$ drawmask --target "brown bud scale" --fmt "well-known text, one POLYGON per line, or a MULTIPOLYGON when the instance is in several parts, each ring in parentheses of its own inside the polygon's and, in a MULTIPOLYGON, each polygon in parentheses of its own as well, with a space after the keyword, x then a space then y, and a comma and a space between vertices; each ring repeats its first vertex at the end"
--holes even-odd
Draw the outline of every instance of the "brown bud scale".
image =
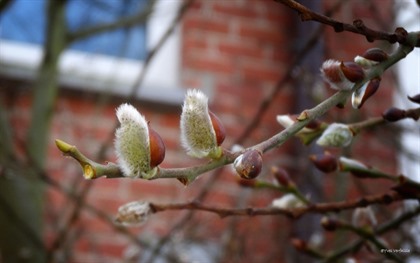
POLYGON ((345 77, 350 81, 354 83, 355 83, 364 79, 365 75, 363 69, 357 64, 353 62, 342 62, 340 66, 341 69, 345 77))
POLYGON ((149 126, 149 134, 150 154, 150 167, 153 168, 159 165, 164 160, 165 156, 165 146, 162 139, 159 134, 155 131, 149 126))
POLYGON ((218 117, 213 113, 210 110, 209 112, 210 118, 215 132, 217 144, 218 145, 220 146, 223 142, 225 138, 226 134, 226 131, 222 123, 218 117))
POLYGON ((262 155, 259 151, 255 150, 247 150, 235 160, 234 165, 236 171, 242 179, 253 179, 257 177, 260 173, 262 169, 262 155))
POLYGON ((338 167, 338 163, 336 157, 328 153, 323 154, 311 155, 309 158, 319 170, 325 173, 328 173, 336 171, 338 167))
POLYGON ((388 58, 388 54, 381 49, 379 48, 372 48, 365 51, 365 53, 361 56, 369 60, 377 62, 381 62, 387 59, 388 58))
POLYGON ((371 80, 370 81, 367 87, 360 104, 358 107, 360 109, 367 100, 368 99, 375 94, 378 89, 379 88, 381 79, 379 78, 375 78, 371 80))

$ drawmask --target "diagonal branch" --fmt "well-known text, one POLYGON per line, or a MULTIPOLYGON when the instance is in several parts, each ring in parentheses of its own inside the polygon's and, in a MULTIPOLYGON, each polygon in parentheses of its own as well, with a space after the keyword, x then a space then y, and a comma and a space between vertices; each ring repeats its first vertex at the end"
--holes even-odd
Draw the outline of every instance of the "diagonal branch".
MULTIPOLYGON (((397 42, 401 44, 407 44, 407 34, 406 30, 400 27, 396 29, 394 33, 390 33, 371 29, 364 24, 362 20, 358 19, 354 20, 353 24, 349 24, 341 22, 313 11, 293 0, 274 0, 298 12, 300 17, 302 21, 316 21, 334 28, 335 32, 341 32, 346 31, 351 32, 362 35, 366 37, 367 41, 372 42, 376 40, 385 40, 392 44, 397 42)), ((420 32, 417 32, 417 39, 412 45, 416 47, 420 47, 420 32)))
POLYGON ((146 21, 153 11, 153 7, 156 0, 151 0, 145 8, 145 9, 135 15, 124 17, 116 21, 102 24, 80 29, 81 30, 67 33, 67 43, 69 44, 91 36, 97 34, 122 28, 126 28, 138 25, 146 22, 146 21))

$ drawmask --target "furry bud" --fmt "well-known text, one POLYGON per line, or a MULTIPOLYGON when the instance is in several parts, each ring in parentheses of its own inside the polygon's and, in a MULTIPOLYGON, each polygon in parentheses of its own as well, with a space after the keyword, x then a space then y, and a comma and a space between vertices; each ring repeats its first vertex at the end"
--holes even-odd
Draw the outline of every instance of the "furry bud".
POLYGON ((262 155, 259 151, 251 149, 246 151, 235 159, 234 163, 234 167, 239 176, 244 179, 253 179, 257 177, 260 173, 262 169, 262 155))
POLYGON ((306 205, 303 201, 299 199, 293 194, 289 194, 286 194, 281 197, 274 200, 273 200, 271 205, 276 208, 283 209, 290 209, 301 208, 306 207, 306 205))
POLYGON ((162 140, 158 134, 150 128, 143 115, 140 114, 132 105, 126 104, 122 104, 117 110, 116 114, 121 126, 115 131, 115 147, 118 160, 118 164, 125 176, 130 177, 144 177, 153 176, 156 171, 155 167, 163 161, 165 154, 165 147, 162 140))
POLYGON ((222 154, 222 150, 219 146, 223 141, 225 137, 225 130, 219 119, 212 113, 208 110, 208 98, 201 91, 195 90, 188 90, 184 103, 181 116, 181 140, 182 144, 186 150, 188 155, 199 158, 208 157, 215 159, 219 158, 222 154))
POLYGON ((324 79, 330 84, 332 88, 339 90, 351 90, 356 82, 358 82, 364 79, 365 75, 363 70, 360 66, 353 62, 342 62, 330 59, 324 62, 321 68, 321 72, 324 79))
POLYGON ((120 207, 119 207, 117 216, 116 217, 115 222, 122 225, 127 226, 138 226, 144 223, 147 219, 149 214, 151 214, 151 208, 149 203, 140 201, 135 201, 126 204, 120 207))
POLYGON ((316 143, 321 146, 326 147, 345 147, 349 145, 352 141, 353 137, 353 133, 352 131, 347 125, 338 123, 333 123, 328 126, 328 127, 322 134, 320 138, 318 139, 316 143))
POLYGON ((360 109, 366 101, 369 98, 378 90, 380 83, 381 79, 379 78, 375 78, 364 84, 361 88, 353 92, 352 97, 352 104, 353 108, 358 109, 360 109))

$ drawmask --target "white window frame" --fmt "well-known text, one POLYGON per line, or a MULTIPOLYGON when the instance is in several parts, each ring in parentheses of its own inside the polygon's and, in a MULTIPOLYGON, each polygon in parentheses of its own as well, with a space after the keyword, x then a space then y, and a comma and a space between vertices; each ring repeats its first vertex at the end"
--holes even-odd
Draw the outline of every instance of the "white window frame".
MULTIPOLYGON (((92 91, 108 92, 120 96, 126 96, 131 95, 133 87, 144 66, 142 62, 131 59, 126 59, 72 50, 67 50, 61 55, 59 63, 60 84, 67 87, 92 91)), ((184 91, 179 88, 180 56, 180 28, 177 27, 157 53, 149 65, 141 87, 138 87, 136 97, 145 100, 171 104, 182 102, 184 91)), ((34 79, 43 56, 42 46, 20 42, 0 39, 0 74, 26 79, 34 79)), ((157 0, 153 12, 146 24, 146 44, 147 50, 151 50, 158 42, 174 20, 182 1, 173 1, 157 0)))

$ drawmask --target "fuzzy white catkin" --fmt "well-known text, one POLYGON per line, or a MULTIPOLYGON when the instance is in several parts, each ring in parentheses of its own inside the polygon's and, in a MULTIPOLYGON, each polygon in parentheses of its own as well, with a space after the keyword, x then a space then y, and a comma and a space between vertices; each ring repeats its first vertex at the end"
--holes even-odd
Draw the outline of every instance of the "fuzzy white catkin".
POLYGON ((354 83, 347 79, 341 69, 341 62, 336 60, 330 59, 325 61, 322 65, 321 70, 321 74, 325 81, 327 81, 333 89, 340 90, 351 90, 353 87, 355 83, 354 83), (330 75, 338 75, 340 80, 332 79, 330 75))
POLYGON ((304 203, 294 195, 292 194, 285 194, 283 196, 272 201, 272 206, 276 208, 283 209, 290 209, 304 207, 306 206, 305 203, 304 203))
POLYGON ((117 108, 116 114, 120 123, 120 127, 115 131, 115 147, 118 160, 118 164, 124 175, 128 177, 140 177, 142 173, 150 170, 150 153, 149 136, 148 125, 145 119, 132 105, 127 104, 123 104, 117 108))
POLYGON ((344 147, 348 146, 351 142, 353 138, 353 134, 349 127, 347 125, 339 123, 333 123, 328 126, 328 127, 323 133, 316 143, 321 146, 326 147, 344 147))
POLYGON ((208 99, 205 94, 198 90, 188 90, 183 106, 182 111, 180 124, 181 126, 181 142, 188 155, 199 158, 202 158, 207 156, 218 147, 216 136, 209 113, 208 106, 208 99))
POLYGON ((125 226, 138 226, 142 224, 146 221, 148 217, 151 212, 150 204, 148 202, 138 201, 133 201, 122 206, 118 208, 118 213, 116 217, 115 222, 125 226))

